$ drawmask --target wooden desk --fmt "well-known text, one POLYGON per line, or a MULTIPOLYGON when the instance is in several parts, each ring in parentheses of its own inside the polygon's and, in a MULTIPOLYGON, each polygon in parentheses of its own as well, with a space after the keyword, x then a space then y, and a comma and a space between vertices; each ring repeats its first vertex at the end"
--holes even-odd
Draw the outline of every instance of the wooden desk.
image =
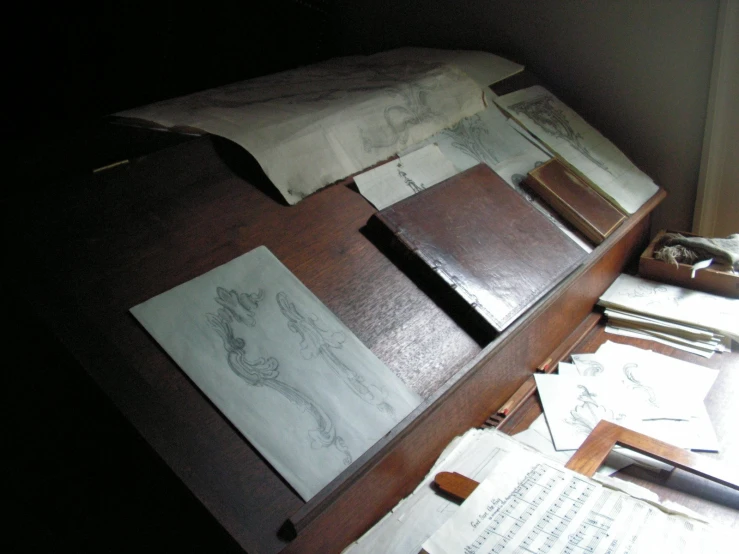
POLYGON ((222 141, 203 137, 133 161, 127 165, 92 176, 73 191, 59 190, 16 209, 13 226, 24 231, 15 254, 22 271, 16 285, 99 386, 180 479, 247 552, 336 552, 363 532, 414 488, 449 441, 469 428, 481 425, 561 343, 574 343, 589 326, 581 327, 598 297, 648 241, 649 214, 665 195, 662 190, 591 254, 585 263, 498 337, 485 339, 443 310, 422 283, 415 283, 384 254, 363 229, 374 209, 359 195, 345 186, 329 187, 291 208, 283 204, 251 160, 222 141), (303 502, 185 376, 129 314, 129 307, 264 244, 310 289, 392 370, 426 401, 309 503, 303 502))
MULTIPOLYGON (((720 453, 701 453, 711 458, 719 460, 731 467, 736 467, 739 462, 739 436, 736 425, 739 419, 739 357, 737 352, 718 355, 708 359, 650 341, 622 337, 606 333, 604 323, 600 322, 575 345, 570 350, 574 353, 593 353, 607 340, 651 350, 700 365, 720 370, 719 376, 706 399, 706 406, 715 429, 720 447, 720 453)), ((645 486, 665 499, 674 500, 708 517, 713 521, 739 530, 739 492, 677 470, 671 473, 650 471, 637 466, 631 466, 617 473, 620 478, 645 486)), ((506 433, 514 434, 527 428, 542 411, 538 398, 535 394, 498 428, 506 433)), ((566 359, 568 353, 563 353, 561 358, 566 359)))

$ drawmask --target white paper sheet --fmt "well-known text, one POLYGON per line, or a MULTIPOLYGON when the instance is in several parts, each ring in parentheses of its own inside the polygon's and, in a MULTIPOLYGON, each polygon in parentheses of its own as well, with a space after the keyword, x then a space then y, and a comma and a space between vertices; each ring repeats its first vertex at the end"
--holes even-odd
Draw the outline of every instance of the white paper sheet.
POLYGON ((548 91, 538 85, 498 97, 495 101, 548 146, 552 150, 576 168, 590 180, 599 192, 614 202, 630 215, 658 191, 658 187, 607 139, 548 91))
POLYGON ((506 455, 496 468, 495 474, 480 484, 453 517, 442 526, 423 546, 431 554, 449 554, 462 552, 466 554, 540 552, 564 553, 587 552, 594 554, 642 554, 658 552, 690 553, 697 552, 726 552, 726 530, 682 515, 673 514, 655 503, 632 497, 625 493, 605 487, 594 481, 534 454, 520 452, 506 455))
POLYGON ((367 533, 344 550, 342 554, 417 554, 426 540, 459 509, 458 504, 438 494, 432 486, 436 474, 442 471, 457 472, 481 482, 492 473, 505 452, 526 449, 521 444, 494 429, 478 430, 473 428, 458 440, 453 449, 447 449, 421 483, 411 495, 402 501, 367 533))
POLYGON ((621 274, 599 300, 599 304, 608 308, 614 308, 678 323, 701 327, 718 333, 727 335, 739 342, 739 299, 718 296, 623 274, 621 274))
POLYGON ((710 350, 690 345, 679 341, 672 337, 657 336, 642 330, 632 329, 627 329, 613 325, 607 325, 604 332, 616 335, 644 340, 651 340, 662 344, 707 358, 710 358, 716 351, 712 349, 710 350))
POLYGON ((355 176, 354 180, 361 194, 379 210, 383 209, 455 175, 458 171, 435 144, 429 144, 420 149, 387 163, 355 176))
POLYGON ((400 379, 388 369, 307 288, 264 247, 260 247, 130 309, 133 314, 182 369, 306 501, 311 498, 417 406, 421 398, 407 389, 400 379))
POLYGON ((324 186, 367 168, 483 109, 483 88, 492 83, 480 84, 473 79, 494 82, 520 71, 521 66, 488 53, 405 48, 368 56, 357 56, 330 60, 322 63, 237 83, 118 113, 120 117, 146 121, 169 128, 195 128, 230 139, 250 152, 288 202, 293 204, 324 186))
POLYGON ((611 372, 632 385, 650 388, 656 396, 666 396, 675 398, 689 396, 702 400, 708 395, 718 376, 720 371, 633 346, 607 341, 599 347, 595 356, 604 360, 604 375, 609 376, 611 372))
POLYGON ((557 375, 535 375, 537 387, 549 428, 557 451, 577 449, 601 419, 607 420, 679 447, 710 451, 718 451, 718 443, 703 402, 687 398, 667 407, 652 405, 640 389, 629 388, 617 379, 587 376, 575 377, 565 377, 557 375), (686 412, 690 417, 681 417, 686 412))

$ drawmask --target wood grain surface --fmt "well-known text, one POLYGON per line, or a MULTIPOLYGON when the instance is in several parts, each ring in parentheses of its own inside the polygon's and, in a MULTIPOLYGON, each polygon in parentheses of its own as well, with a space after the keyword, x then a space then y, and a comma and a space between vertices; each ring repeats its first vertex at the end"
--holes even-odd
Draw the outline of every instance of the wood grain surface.
POLYGON ((464 328, 370 240, 364 228, 374 209, 359 194, 342 185, 330 187, 291 207, 282 203, 254 161, 225 141, 204 137, 152 154, 36 198, 13 213, 13 228, 22 229, 11 255, 17 266, 12 287, 34 308, 138 432, 246 552, 337 552, 369 527, 414 488, 451 438, 484 421, 591 312, 595 300, 647 241, 650 212, 665 195, 661 193, 596 249, 582 266, 489 344, 477 342, 464 328), (129 308, 261 245, 266 246, 402 380, 425 398, 425 403, 311 501, 305 504, 218 411, 129 314, 129 308), (283 531, 298 530, 293 541, 283 531))

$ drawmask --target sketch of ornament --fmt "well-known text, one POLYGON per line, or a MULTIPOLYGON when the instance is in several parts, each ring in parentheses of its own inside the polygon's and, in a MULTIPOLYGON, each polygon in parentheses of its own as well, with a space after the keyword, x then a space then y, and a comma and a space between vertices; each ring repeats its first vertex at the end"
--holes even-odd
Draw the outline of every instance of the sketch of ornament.
POLYGON ((249 294, 243 293, 239 293, 233 289, 229 291, 221 287, 217 287, 217 295, 216 300, 229 315, 235 320, 248 326, 254 326, 256 322, 255 317, 255 311, 263 297, 264 291, 260 290, 256 293, 249 294))
POLYGON ((556 99, 552 96, 546 94, 535 98, 519 102, 512 105, 508 108, 518 114, 524 114, 547 132, 555 137, 566 141, 583 155, 600 168, 610 173, 608 166, 602 161, 595 157, 582 142, 583 138, 581 134, 575 131, 566 115, 561 109, 554 105, 556 99))
POLYGON ((652 387, 645 385, 639 381, 633 372, 639 367, 637 363, 629 362, 624 365, 622 369, 624 375, 631 384, 632 390, 642 391, 647 395, 647 399, 649 403, 656 407, 659 407, 655 391, 652 387))
POLYGON ((289 329, 301 337, 301 355, 305 359, 321 358, 332 371, 362 400, 374 406, 380 411, 394 417, 395 411, 393 407, 384 400, 388 393, 384 390, 366 382, 365 378, 349 367, 335 354, 334 350, 342 350, 345 338, 342 332, 334 332, 324 328, 316 316, 305 316, 290 299, 285 292, 279 292, 275 297, 282 313, 288 321, 287 325, 289 329))
POLYGON ((453 139, 452 146, 481 163, 485 163, 491 166, 491 167, 501 161, 493 150, 485 145, 485 140, 489 135, 489 131, 479 115, 476 115, 462 120, 456 124, 442 132, 453 139))
MULTIPOLYGON (((352 456, 344 439, 337 435, 332 420, 324 410, 303 393, 279 379, 279 361, 274 357, 251 359, 247 356, 247 344, 244 339, 235 335, 232 323, 236 321, 250 325, 255 323, 243 322, 235 318, 231 309, 232 305, 225 298, 230 308, 220 308, 216 314, 206 314, 206 320, 222 340, 228 365, 233 372, 252 387, 267 387, 277 392, 303 412, 308 414, 315 420, 317 428, 309 431, 312 449, 335 447, 343 456, 343 463, 348 466, 352 461, 352 456)), ((219 287, 218 301, 222 298, 219 287)), ((244 295, 253 299, 253 295, 244 295)))
POLYGON ((602 405, 597 399, 597 394, 592 393, 583 385, 578 385, 580 392, 577 399, 580 403, 574 409, 570 411, 570 417, 564 421, 572 426, 579 432, 586 435, 592 431, 600 420, 605 419, 614 422, 618 422, 625 418, 625 414, 621 413, 616 414, 613 410, 602 405))
POLYGON ((596 360, 585 360, 579 359, 577 365, 583 367, 580 375, 589 376, 595 376, 600 374, 604 372, 605 368, 601 363, 596 360))
POLYGON ((428 95, 438 87, 438 85, 422 85, 418 83, 400 83, 396 86, 388 87, 386 93, 400 97, 400 103, 385 108, 383 114, 386 124, 384 136, 375 136, 360 128, 360 135, 365 151, 369 152, 375 149, 393 147, 399 144, 403 146, 407 144, 411 128, 423 123, 440 118, 440 114, 432 109, 428 102, 428 95))

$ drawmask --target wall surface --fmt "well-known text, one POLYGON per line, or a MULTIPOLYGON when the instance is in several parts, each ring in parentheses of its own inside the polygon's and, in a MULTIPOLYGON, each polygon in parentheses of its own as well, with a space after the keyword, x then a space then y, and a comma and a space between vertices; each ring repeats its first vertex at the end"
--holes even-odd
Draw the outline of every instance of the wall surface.
POLYGON ((508 0, 353 0, 338 7, 340 36, 338 42, 345 53, 368 52, 406 45, 489 50, 523 63, 550 86, 551 90, 601 131, 670 194, 656 213, 654 227, 690 230, 698 180, 719 0, 660 0, 642 1, 508 0))

